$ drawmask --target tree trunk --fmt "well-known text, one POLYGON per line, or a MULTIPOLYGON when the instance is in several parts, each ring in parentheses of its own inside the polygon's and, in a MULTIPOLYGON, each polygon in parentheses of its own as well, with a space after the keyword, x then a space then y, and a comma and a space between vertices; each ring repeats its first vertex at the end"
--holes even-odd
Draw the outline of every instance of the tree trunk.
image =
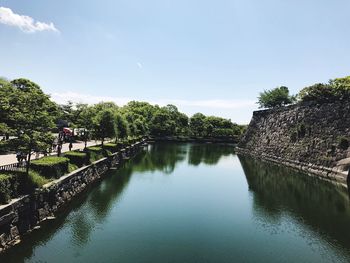
POLYGON ((28 158, 26 164, 26 173, 28 176, 29 172, 31 158, 31 151, 30 149, 28 156, 28 158))
POLYGON ((86 150, 87 146, 87 141, 88 137, 85 129, 84 130, 84 135, 85 143, 84 150, 86 150))

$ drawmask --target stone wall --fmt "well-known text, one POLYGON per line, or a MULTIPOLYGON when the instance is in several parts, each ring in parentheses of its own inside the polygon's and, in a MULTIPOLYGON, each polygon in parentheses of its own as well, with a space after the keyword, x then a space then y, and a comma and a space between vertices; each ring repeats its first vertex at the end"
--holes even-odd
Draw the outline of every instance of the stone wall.
POLYGON ((334 179, 342 183, 346 183, 346 177, 350 164, 350 153, 349 149, 350 133, 350 101, 345 102, 329 103, 319 105, 315 104, 294 105, 282 108, 258 111, 254 112, 253 116, 246 133, 242 138, 237 149, 238 153, 252 155, 256 157, 283 164, 331 179, 334 179))
POLYGON ((41 188, 36 190, 35 193, 13 200, 7 205, 0 206, 0 252, 1 252, 20 242, 21 236, 37 228, 40 223, 46 220, 54 219, 55 214, 59 212, 60 208, 66 205, 77 195, 86 190, 88 186, 102 178, 108 169, 118 167, 123 161, 132 157, 141 149, 143 142, 140 142, 125 148, 109 157, 104 158, 88 166, 83 167, 48 184, 41 188))

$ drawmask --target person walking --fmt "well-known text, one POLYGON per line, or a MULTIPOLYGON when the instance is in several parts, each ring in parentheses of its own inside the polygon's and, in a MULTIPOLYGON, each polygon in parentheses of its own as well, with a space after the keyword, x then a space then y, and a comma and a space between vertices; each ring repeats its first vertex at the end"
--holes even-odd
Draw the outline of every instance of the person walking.
POLYGON ((69 151, 71 151, 73 147, 73 145, 71 141, 69 144, 69 151))
POLYGON ((62 145, 60 143, 57 148, 57 156, 59 157, 61 154, 62 145))
POLYGON ((18 162, 17 166, 19 167, 19 166, 21 162, 21 152, 18 151, 16 154, 16 158, 18 162))

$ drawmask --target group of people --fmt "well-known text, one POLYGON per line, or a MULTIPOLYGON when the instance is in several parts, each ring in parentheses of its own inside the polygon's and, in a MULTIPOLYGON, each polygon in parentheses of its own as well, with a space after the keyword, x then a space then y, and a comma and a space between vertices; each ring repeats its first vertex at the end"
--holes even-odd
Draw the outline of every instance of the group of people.
MULTIPOLYGON (((60 136, 56 138, 55 138, 52 144, 52 146, 49 150, 47 153, 47 151, 43 152, 44 156, 47 156, 48 152, 50 153, 53 152, 57 152, 57 156, 61 156, 62 152, 62 146, 64 142, 60 136)), ((16 154, 16 158, 18 162, 18 164, 22 164, 25 160, 26 161, 27 156, 28 155, 20 151, 19 150, 16 154)), ((72 150, 73 146, 72 140, 71 142, 70 140, 68 147, 70 152, 72 150)), ((38 159, 40 154, 39 150, 37 153, 36 151, 36 159, 38 159)))
POLYGON ((22 164, 25 160, 26 162, 26 157, 28 156, 24 153, 19 151, 16 153, 16 158, 18 162, 18 164, 22 164))
MULTIPOLYGON (((52 150, 53 152, 57 152, 57 156, 60 156, 62 152, 62 146, 64 142, 64 137, 59 135, 59 137, 54 139, 52 146, 52 150)), ((71 151, 73 147, 73 144, 71 139, 68 146, 70 152, 71 151)))

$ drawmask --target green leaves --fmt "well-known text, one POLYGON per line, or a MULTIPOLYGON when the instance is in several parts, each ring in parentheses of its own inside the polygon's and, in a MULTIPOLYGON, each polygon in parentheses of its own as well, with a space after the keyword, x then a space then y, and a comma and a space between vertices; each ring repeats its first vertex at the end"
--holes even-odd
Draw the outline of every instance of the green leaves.
POLYGON ((301 101, 304 102, 312 101, 318 103, 324 103, 337 101, 348 100, 350 99, 350 76, 342 78, 337 78, 333 80, 330 80, 328 84, 318 83, 303 89, 299 92, 298 96, 301 101))
POLYGON ((291 104, 297 100, 294 96, 290 96, 289 94, 289 90, 286 86, 282 86, 274 89, 261 92, 258 98, 258 103, 260 108, 272 108, 284 106, 290 104, 291 104))

